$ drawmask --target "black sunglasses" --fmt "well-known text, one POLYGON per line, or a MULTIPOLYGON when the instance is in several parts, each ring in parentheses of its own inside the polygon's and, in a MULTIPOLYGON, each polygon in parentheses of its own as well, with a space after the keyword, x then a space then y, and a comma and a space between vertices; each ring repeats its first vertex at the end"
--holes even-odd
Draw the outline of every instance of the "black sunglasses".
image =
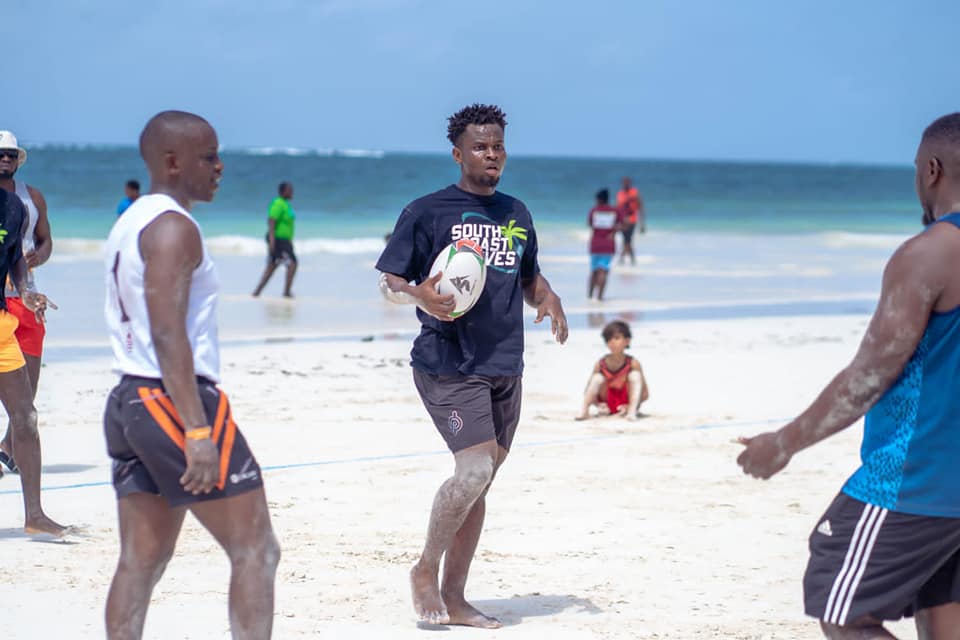
POLYGON ((0 158, 19 159, 19 151, 16 149, 0 149, 0 158))

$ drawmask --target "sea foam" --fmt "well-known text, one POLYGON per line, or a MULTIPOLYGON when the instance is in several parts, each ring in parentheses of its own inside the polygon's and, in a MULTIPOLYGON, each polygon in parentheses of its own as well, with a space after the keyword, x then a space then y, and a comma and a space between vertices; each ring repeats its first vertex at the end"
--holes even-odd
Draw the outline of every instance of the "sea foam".
MULTIPOLYGON (((379 254, 384 248, 384 238, 376 237, 344 238, 330 238, 318 237, 294 241, 295 251, 300 255, 334 254, 339 255, 369 254, 374 255, 379 254)), ((237 235, 220 235, 205 238, 208 249, 212 255, 265 256, 266 246, 264 239, 237 235)), ((57 238, 55 252, 51 258, 52 262, 71 262, 88 259, 97 260, 102 258, 105 244, 104 240, 77 238, 57 238)))

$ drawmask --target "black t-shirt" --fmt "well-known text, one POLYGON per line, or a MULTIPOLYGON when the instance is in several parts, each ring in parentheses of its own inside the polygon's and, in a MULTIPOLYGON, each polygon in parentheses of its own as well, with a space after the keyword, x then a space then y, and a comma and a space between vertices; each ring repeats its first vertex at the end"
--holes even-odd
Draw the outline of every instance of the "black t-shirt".
POLYGON ((0 309, 7 310, 4 292, 8 274, 17 261, 22 258, 22 237, 24 223, 27 217, 27 212, 25 206, 18 196, 0 188, 0 309))
POLYGON ((498 192, 490 196, 475 195, 452 185, 412 202, 403 210, 387 245, 376 265, 376 269, 419 283, 427 278, 434 260, 441 250, 453 241, 464 237, 473 239, 483 248, 487 261, 486 285, 476 304, 468 313, 452 322, 441 322, 418 308, 417 315, 423 325, 411 352, 412 366, 434 375, 518 376, 523 370, 523 284, 529 283, 539 272, 537 239, 530 213, 521 201, 498 192))

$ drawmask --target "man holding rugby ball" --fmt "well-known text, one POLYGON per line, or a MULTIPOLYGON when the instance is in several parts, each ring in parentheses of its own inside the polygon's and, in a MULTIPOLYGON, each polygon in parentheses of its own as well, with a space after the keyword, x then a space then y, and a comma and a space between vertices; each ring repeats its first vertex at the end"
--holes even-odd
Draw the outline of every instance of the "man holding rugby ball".
POLYGON ((411 202, 404 209, 377 265, 382 293, 392 302, 417 304, 422 328, 411 353, 415 385, 437 428, 455 457, 455 474, 441 486, 434 499, 424 551, 410 573, 414 607, 420 621, 497 629, 501 622, 478 611, 465 600, 465 581, 481 533, 485 511, 485 496, 496 473, 507 455, 519 420, 524 341, 522 299, 537 309, 537 322, 550 315, 556 341, 565 342, 569 328, 559 298, 539 271, 537 238, 530 213, 522 202, 496 190, 506 159, 504 143, 505 115, 497 106, 473 104, 449 117, 448 138, 453 145, 452 157, 461 166, 460 182, 411 202), (486 284, 474 307, 454 321, 450 314, 454 309, 453 295, 442 296, 435 290, 443 273, 428 278, 430 267, 440 250, 459 239, 470 239, 482 248, 486 261, 486 284), (444 561, 442 581, 439 576, 441 557, 444 561))

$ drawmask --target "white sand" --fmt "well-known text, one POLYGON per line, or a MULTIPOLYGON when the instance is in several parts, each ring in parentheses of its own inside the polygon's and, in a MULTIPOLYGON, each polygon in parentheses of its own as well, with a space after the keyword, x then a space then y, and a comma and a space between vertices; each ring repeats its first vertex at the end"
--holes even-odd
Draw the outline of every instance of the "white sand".
MULTIPOLYGON (((807 557, 805 537, 857 462, 858 426, 799 456, 782 475, 767 483, 744 478, 733 461, 740 447, 729 440, 772 427, 801 410, 856 350, 866 317, 830 317, 647 324, 633 342, 651 385, 650 416, 636 424, 613 418, 573 422, 588 371, 604 348, 596 330, 576 332, 564 348, 551 343, 545 332, 529 333, 523 418, 514 448, 489 497, 487 523, 468 587, 468 596, 507 625, 497 632, 452 628, 441 633, 419 630, 413 620, 405 574, 420 550, 433 492, 451 471, 451 459, 418 402, 407 364, 408 342, 270 344, 227 349, 223 380, 239 423, 263 466, 306 465, 266 471, 267 493, 284 554, 277 583, 276 638, 514 638, 819 638, 817 624, 803 616, 800 581, 807 557)), ((100 423, 105 394, 114 381, 104 361, 46 366, 38 403, 43 423, 45 507, 58 520, 89 525, 89 536, 73 544, 46 544, 26 539, 20 532, 22 510, 16 475, 0 479, 0 494, 3 571, 0 575, 0 605, 5 638, 102 638, 102 609, 117 553, 115 507, 100 423), (52 489, 82 483, 105 483, 98 486, 52 489)), ((227 638, 227 562, 208 534, 188 518, 175 557, 154 594, 145 638, 227 638)), ((893 627, 912 639, 910 622, 893 627)))

